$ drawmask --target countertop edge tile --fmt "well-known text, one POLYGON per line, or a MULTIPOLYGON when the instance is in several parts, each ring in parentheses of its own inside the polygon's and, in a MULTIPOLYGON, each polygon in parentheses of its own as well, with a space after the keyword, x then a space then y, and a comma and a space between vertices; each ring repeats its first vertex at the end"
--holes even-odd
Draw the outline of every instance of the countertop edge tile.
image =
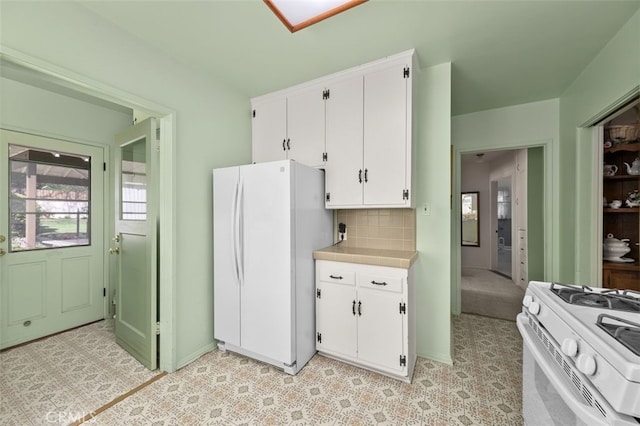
POLYGON ((335 245, 330 246, 313 252, 313 258, 317 260, 326 260, 342 262, 366 264, 373 265, 394 267, 408 269, 415 261, 417 257, 417 251, 391 250, 348 247, 342 247, 335 245))

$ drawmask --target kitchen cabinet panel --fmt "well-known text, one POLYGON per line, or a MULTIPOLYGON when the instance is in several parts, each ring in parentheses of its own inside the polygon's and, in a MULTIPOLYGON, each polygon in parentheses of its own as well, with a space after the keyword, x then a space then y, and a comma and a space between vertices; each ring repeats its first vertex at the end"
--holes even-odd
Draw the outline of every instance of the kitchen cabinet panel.
POLYGON ((416 357, 415 348, 415 317, 412 286, 413 269, 396 268, 353 263, 316 260, 316 310, 317 350, 325 355, 405 381, 410 382, 416 357), (328 271, 335 277, 338 270, 343 278, 355 276, 355 284, 347 284, 338 278, 331 278, 332 282, 327 281, 328 271))
POLYGON ((327 159, 325 169, 325 176, 326 206, 336 208, 362 202, 362 164, 363 154, 362 150, 363 134, 363 76, 357 76, 351 78, 335 82, 329 85, 329 98, 326 103, 326 145, 327 159))
POLYGON ((283 160, 287 158, 286 146, 287 124, 287 102, 286 98, 275 98, 271 99, 267 99, 252 105, 252 151, 253 163, 283 160))
POLYGON ((408 118, 410 108, 407 104, 407 83, 408 77, 404 77, 405 64, 401 64, 366 74, 364 78, 364 127, 363 165, 366 175, 366 182, 364 186, 364 205, 391 205, 406 206, 408 202, 403 195, 403 191, 408 189, 408 180, 410 176, 410 162, 408 156, 408 151, 410 144, 410 134, 407 127, 410 122, 408 118))
POLYGON ((326 181, 325 207, 330 208, 397 208, 413 206, 412 193, 413 79, 414 66, 417 62, 414 50, 405 52, 260 97, 252 99, 254 110, 252 137, 253 161, 260 162, 288 158, 310 166, 324 168, 326 181))
POLYGON ((325 101, 323 97, 324 88, 320 86, 314 86, 309 89, 293 93, 287 97, 287 158, 312 167, 319 167, 324 164, 323 157, 325 149, 325 101))
POLYGON ((387 293, 380 290, 375 290, 359 287, 358 292, 359 305, 358 316, 358 358, 363 361, 382 369, 394 369, 400 373, 403 369, 403 365, 400 360, 402 356, 406 355, 402 350, 404 341, 403 334, 403 322, 405 315, 400 312, 403 301, 401 295, 387 293), (385 342, 380 342, 382 337, 385 342))
POLYGON ((349 357, 355 357, 357 353, 356 292, 355 287, 320 281, 316 289, 320 291, 318 299, 323 306, 331 306, 332 309, 321 309, 317 311, 317 322, 322 324, 322 328, 317 330, 317 349, 329 351, 349 357))
POLYGON ((292 159, 305 165, 313 167, 318 167, 324 164, 323 158, 325 141, 325 131, 323 87, 314 85, 285 95, 268 96, 252 101, 252 160, 256 163, 288 159, 292 159))
MULTIPOLYGON (((344 137, 338 142, 329 141, 329 132, 333 130, 327 119, 327 136, 326 189, 327 195, 326 208, 335 208, 411 207, 412 145, 412 90, 411 75, 412 63, 410 58, 404 58, 371 69, 364 73, 361 81, 357 81, 358 85, 362 84, 361 106, 356 117, 353 113, 358 106, 355 92, 353 98, 352 115, 361 127, 349 137, 344 137), (341 155, 349 152, 349 157, 341 155)), ((326 103, 328 112, 331 100, 326 103)), ((340 126, 334 130, 340 132, 340 126)))

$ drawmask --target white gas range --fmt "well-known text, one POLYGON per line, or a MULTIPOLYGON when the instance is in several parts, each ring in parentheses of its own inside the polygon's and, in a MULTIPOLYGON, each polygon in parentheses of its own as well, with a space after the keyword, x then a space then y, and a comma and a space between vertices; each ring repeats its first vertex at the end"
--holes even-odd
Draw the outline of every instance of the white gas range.
POLYGON ((517 318, 517 324, 523 339, 523 415, 526 425, 640 425, 640 294, 635 292, 565 285, 555 283, 531 281, 528 287, 523 302, 523 311, 517 318))

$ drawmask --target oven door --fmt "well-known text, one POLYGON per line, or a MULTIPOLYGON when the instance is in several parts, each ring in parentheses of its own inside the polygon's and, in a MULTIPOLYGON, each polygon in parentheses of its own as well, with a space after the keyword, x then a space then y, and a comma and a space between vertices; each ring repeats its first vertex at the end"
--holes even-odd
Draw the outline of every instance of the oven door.
POLYGON ((523 313, 518 315, 517 325, 523 338, 523 416, 526 426, 542 426, 555 425, 559 426, 584 425, 592 426, 599 425, 639 425, 633 418, 621 415, 614 411, 582 375, 562 353, 553 340, 542 327, 530 323, 528 316, 523 313))

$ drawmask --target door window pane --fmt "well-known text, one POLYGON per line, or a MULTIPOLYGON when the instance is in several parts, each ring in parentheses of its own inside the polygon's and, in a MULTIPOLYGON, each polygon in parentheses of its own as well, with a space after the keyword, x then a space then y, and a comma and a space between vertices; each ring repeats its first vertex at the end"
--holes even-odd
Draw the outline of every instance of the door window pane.
POLYGON ((9 149, 10 189, 9 212, 11 238, 10 251, 14 252, 29 250, 86 245, 90 245, 90 173, 91 157, 30 148, 10 144, 9 149))
POLYGON ((147 196, 146 153, 146 140, 143 138, 121 148, 122 157, 121 164, 121 203, 120 210, 122 220, 146 220, 147 196))

